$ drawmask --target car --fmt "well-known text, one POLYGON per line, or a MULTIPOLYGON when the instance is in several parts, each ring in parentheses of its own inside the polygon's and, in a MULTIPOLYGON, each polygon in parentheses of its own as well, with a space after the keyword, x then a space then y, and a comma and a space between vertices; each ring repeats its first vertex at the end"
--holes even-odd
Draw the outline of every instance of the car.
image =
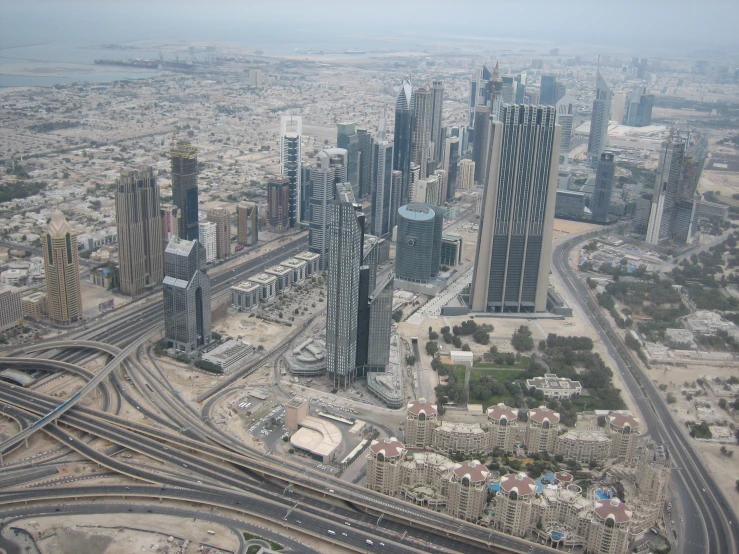
POLYGON ((350 523, 345 521, 344 524, 348 526, 352 526, 351 525, 350 523))
POLYGON ((342 536, 346 537, 348 536, 347 533, 343 532, 342 531, 342 536))
POLYGON ((380 542, 379 545, 384 547, 386 545, 382 542, 380 542))
POLYGON ((331 535, 335 535, 336 534, 335 531, 331 530, 327 530, 327 533, 331 535))
POLYGON ((300 520, 296 520, 297 525, 298 524, 302 524, 302 521, 300 520))
POLYGON ((331 493, 332 493, 336 492, 332 489, 329 489, 327 490, 331 493))
POLYGON ((373 546, 374 544, 372 540, 368 539, 365 541, 367 545, 373 546))
POLYGON ((183 463, 182 466, 186 468, 188 467, 187 464, 183 463))

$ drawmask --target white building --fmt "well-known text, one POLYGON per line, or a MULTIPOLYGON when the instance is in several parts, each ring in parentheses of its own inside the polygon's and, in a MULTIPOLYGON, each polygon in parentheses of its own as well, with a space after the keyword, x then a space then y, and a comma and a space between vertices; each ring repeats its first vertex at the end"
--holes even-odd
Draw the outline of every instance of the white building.
POLYGON ((244 365, 249 355, 254 352, 254 346, 239 340, 229 340, 214 349, 202 355, 202 359, 207 362, 217 365, 226 373, 239 369, 244 365))
POLYGON ((217 225, 212 222, 199 222, 199 241, 204 247, 206 251, 206 262, 211 263, 215 261, 217 256, 217 225))
POLYGON ((547 399, 555 398, 559 399, 566 398, 570 398, 581 393, 582 387, 579 381, 573 381, 568 378, 560 378, 555 374, 545 374, 545 376, 532 379, 527 379, 527 385, 530 389, 541 390, 547 399))

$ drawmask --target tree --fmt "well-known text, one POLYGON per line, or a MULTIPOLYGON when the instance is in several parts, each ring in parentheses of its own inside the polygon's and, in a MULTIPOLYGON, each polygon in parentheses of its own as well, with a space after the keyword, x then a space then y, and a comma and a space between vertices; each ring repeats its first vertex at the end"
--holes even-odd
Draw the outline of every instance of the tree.
POLYGON ((529 328, 522 325, 512 336, 511 343, 517 352, 529 351, 534 348, 534 342, 532 338, 532 334, 529 328))
POLYGON ((470 351, 471 349, 469 345, 470 344, 465 343, 462 347, 462 350, 465 351, 470 351))
POLYGON ((429 334, 429 339, 434 341, 438 339, 439 338, 439 334, 433 331, 430 331, 429 334))
POLYGON ((728 404, 725 398, 722 398, 720 399, 718 404, 721 409, 726 409, 728 404))
POLYGON ((668 404, 673 404, 677 402, 677 400, 675 396, 671 393, 668 393, 667 396, 666 400, 668 404))
POLYGON ((457 348, 461 348, 462 344, 461 339, 459 336, 454 336, 452 341, 453 345, 457 348))
POLYGON ((399 309, 394 312, 393 311, 392 319, 397 323, 398 323, 402 320, 403 314, 403 313, 402 309, 399 309))
POLYGON ((434 355, 438 350, 438 344, 434 341, 428 341, 426 344, 426 351, 429 356, 434 356, 434 355))
POLYGON ((450 328, 449 326, 445 326, 440 329, 440 333, 443 335, 450 332, 450 328))
POLYGON ((413 355, 407 355, 406 358, 406 365, 411 366, 415 365, 416 363, 416 357, 413 355))

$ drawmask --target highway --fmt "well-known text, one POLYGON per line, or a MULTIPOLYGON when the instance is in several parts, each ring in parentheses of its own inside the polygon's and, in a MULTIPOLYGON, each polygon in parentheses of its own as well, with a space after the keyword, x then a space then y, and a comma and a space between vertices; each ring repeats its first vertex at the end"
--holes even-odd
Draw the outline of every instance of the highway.
POLYGON ((580 243, 603 232, 599 231, 572 238, 557 245, 554 250, 553 271, 561 280, 578 304, 572 308, 579 308, 599 334, 600 338, 617 365, 616 369, 637 404, 651 436, 656 442, 665 444, 674 464, 670 488, 674 501, 682 505, 682 511, 686 516, 685 526, 673 551, 681 551, 687 554, 736 554, 739 543, 739 525, 725 498, 724 493, 708 473, 685 428, 676 422, 659 390, 615 333, 568 261, 570 254, 580 243))

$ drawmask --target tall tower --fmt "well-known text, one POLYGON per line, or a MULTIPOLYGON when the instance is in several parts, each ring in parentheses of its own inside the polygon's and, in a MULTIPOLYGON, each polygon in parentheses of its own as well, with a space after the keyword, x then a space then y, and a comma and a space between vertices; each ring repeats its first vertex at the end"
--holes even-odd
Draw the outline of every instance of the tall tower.
POLYGON ((346 149, 332 148, 318 153, 316 166, 311 169, 312 195, 310 205, 309 250, 321 255, 320 265, 322 269, 326 269, 327 257, 329 245, 329 228, 331 221, 331 203, 335 196, 337 184, 346 182, 347 172, 347 153, 346 149))
POLYGON ((546 305, 557 182, 558 154, 560 139, 560 128, 555 125, 555 108, 551 107, 505 104, 501 109, 500 121, 493 122, 491 126, 490 172, 484 194, 471 293, 471 307, 474 312, 541 312, 546 310, 546 305))
POLYGON ((573 135, 574 112, 572 98, 568 95, 566 95, 558 101, 556 105, 557 112, 556 119, 556 123, 562 127, 560 145, 560 156, 567 157, 571 148, 571 143, 573 135))
POLYGON ((159 286, 163 276, 162 218, 160 213, 159 190, 152 167, 143 167, 138 169, 122 171, 116 185, 115 201, 116 207, 116 220, 118 235, 120 292, 124 294, 134 296, 142 292, 145 288, 159 286))
POLYGON ((389 228, 391 234, 397 223, 397 213, 401 205, 401 201, 403 181, 403 173, 394 169, 392 173, 391 198, 389 228))
POLYGON ((476 107, 474 115, 475 125, 472 150, 472 159, 475 163, 474 170, 474 180, 479 184, 484 184, 486 180, 488 164, 487 159, 490 149, 489 142, 490 138, 491 110, 490 106, 480 105, 476 107))
POLYGON ((174 204, 179 208, 179 237, 185 240, 197 240, 198 236, 198 168, 197 151, 188 141, 180 141, 172 145, 170 153, 171 159, 171 169, 173 200, 174 204))
MULTIPOLYGON (((374 146, 374 137, 365 129, 357 129, 359 157, 358 177, 359 181, 359 197, 362 198, 372 193, 373 180, 373 171, 374 163, 373 158, 374 146)), ((383 129, 383 138, 384 136, 384 127, 383 129)))
POLYGON ((590 131, 588 143, 587 158, 591 168, 596 168, 601 155, 606 148, 607 144, 607 136, 610 114, 612 96, 612 92, 598 70, 596 80, 596 94, 593 104, 590 131))
POLYGON ((475 162, 469 159, 462 159, 458 164, 459 176, 458 178, 459 190, 470 190, 474 184, 475 162))
POLYGON ((431 129, 432 111, 432 91, 427 87, 422 87, 415 90, 413 95, 414 99, 413 131, 412 136, 412 155, 411 162, 420 165, 420 179, 428 177, 427 164, 430 155, 431 129))
POLYGON ((207 220, 216 224, 216 254, 217 258, 222 259, 230 257, 231 251, 231 214, 226 207, 216 207, 208 211, 207 220))
POLYGON ((400 279, 417 283, 427 283, 433 281, 439 271, 441 250, 441 239, 443 231, 443 209, 438 207, 423 203, 412 203, 401 207, 398 211, 397 251, 396 256, 396 276, 400 279))
POLYGON ((474 72, 471 82, 470 93, 469 120, 468 126, 474 129, 474 116, 475 108, 479 105, 490 105, 490 99, 489 94, 490 92, 489 83, 492 77, 492 75, 487 66, 483 64, 482 68, 474 72))
POLYGON ((545 105, 555 105, 556 101, 556 78, 551 75, 544 75, 541 77, 540 92, 540 104, 545 105))
POLYGON ((396 101, 395 114, 394 141, 394 152, 393 169, 401 172, 402 176, 400 195, 400 204, 406 203, 408 198, 410 185, 410 167, 413 151, 413 105, 414 101, 413 90, 410 80, 406 79, 403 82, 396 101))
POLYGON ((356 123, 337 123, 337 147, 347 150, 347 181, 351 183, 356 198, 360 195, 360 177, 359 179, 361 153, 360 152, 360 138, 357 132, 356 123))
POLYGON ((608 216, 613 186, 613 182, 615 166, 613 153, 609 152, 604 152, 601 156, 597 167, 595 183, 593 196, 590 208, 592 213, 592 217, 595 222, 604 223, 608 222, 608 216))
POLYGON ((206 263, 213 263, 217 258, 217 225, 214 223, 208 220, 199 222, 199 237, 198 241, 204 249, 206 263))
POLYGON ((43 254, 45 269, 48 315, 56 323, 66 324, 78 321, 82 316, 82 312, 77 235, 60 211, 56 211, 52 215, 46 234, 42 239, 43 254))
POLYGON ((458 183, 458 176, 459 170, 458 166, 460 155, 460 141, 458 137, 452 137, 445 138, 442 159, 442 167, 447 175, 447 194, 445 200, 449 200, 454 197, 458 183))
POLYGON ((640 86, 630 93, 626 101, 626 113, 624 119, 625 124, 629 126, 634 126, 639 127, 651 125, 651 118, 654 101, 654 95, 646 94, 646 87, 640 86))
POLYGON ((357 216, 358 206, 349 187, 339 187, 337 198, 327 206, 332 220, 328 230, 330 234, 330 247, 327 254, 328 264, 326 330, 326 357, 327 371, 334 384, 334 388, 351 385, 356 374, 357 334, 359 299, 360 267, 363 255, 362 248, 363 229, 357 216))
POLYGON ((171 348, 190 353, 211 342, 211 303, 210 280, 201 269, 205 264, 205 250, 198 241, 186 241, 174 237, 165 250, 164 262, 165 272, 163 288, 165 326, 165 338, 171 348))
POLYGON ((237 235, 238 243, 245 246, 251 246, 257 244, 258 240, 259 213, 257 204, 252 202, 246 202, 241 204, 237 205, 237 235))
POLYGON ((432 106, 431 113, 431 141, 433 145, 432 159, 437 163, 441 163, 443 154, 444 142, 445 137, 443 136, 442 129, 443 103, 444 91, 443 82, 438 80, 434 80, 431 86, 431 102, 432 106))
POLYGON ((668 140, 664 143, 660 157, 646 238, 646 243, 657 245, 660 241, 670 239, 672 235, 673 220, 676 214, 681 192, 681 185, 684 173, 683 168, 686 146, 686 141, 672 131, 668 140))
POLYGON ((289 179, 289 211, 288 215, 289 227, 294 227, 308 218, 308 214, 300 213, 302 187, 301 182, 302 132, 302 116, 281 116, 280 131, 280 173, 289 179))
POLYGON ((383 132, 374 143, 372 159, 372 205, 371 232, 378 237, 384 237, 392 232, 391 222, 392 186, 393 143, 386 140, 383 132))
POLYGON ((268 222, 271 229, 277 232, 284 232, 289 228, 290 192, 290 182, 288 178, 284 176, 273 176, 267 181, 268 195, 268 222))

